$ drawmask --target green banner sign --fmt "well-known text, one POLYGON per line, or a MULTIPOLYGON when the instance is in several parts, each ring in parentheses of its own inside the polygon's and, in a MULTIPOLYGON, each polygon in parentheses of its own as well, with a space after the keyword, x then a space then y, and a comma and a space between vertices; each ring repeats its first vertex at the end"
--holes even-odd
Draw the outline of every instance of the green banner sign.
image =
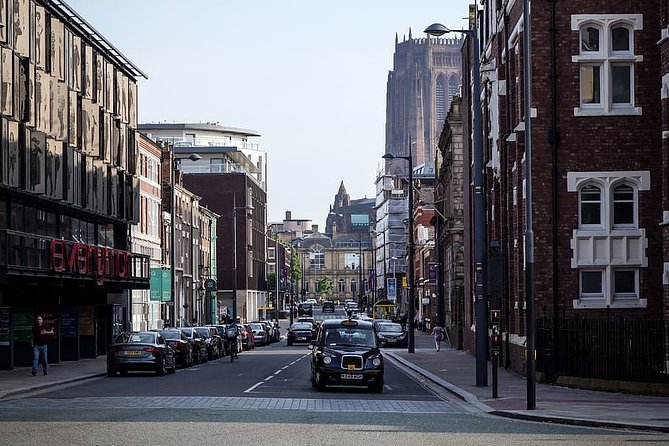
POLYGON ((169 268, 150 268, 150 301, 162 301, 166 302, 171 300, 171 273, 169 268))

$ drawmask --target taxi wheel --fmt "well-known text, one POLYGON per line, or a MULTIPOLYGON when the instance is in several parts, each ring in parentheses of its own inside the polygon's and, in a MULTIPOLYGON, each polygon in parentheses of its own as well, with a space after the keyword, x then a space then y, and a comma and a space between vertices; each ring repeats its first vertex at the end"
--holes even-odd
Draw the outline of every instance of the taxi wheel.
POLYGON ((317 386, 317 390, 320 392, 324 392, 327 390, 326 386, 325 377, 324 377, 320 374, 318 374, 317 386))
POLYGON ((379 382, 373 384, 369 386, 369 390, 374 393, 382 393, 384 385, 383 381, 379 381, 379 382))

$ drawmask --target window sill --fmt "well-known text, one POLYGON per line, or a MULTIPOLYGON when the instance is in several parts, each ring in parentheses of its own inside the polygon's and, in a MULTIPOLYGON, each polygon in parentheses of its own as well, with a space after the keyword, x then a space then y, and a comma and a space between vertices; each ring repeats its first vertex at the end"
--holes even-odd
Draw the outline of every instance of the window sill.
POLYGON ((612 116, 642 116, 642 107, 631 107, 626 107, 614 108, 610 110, 605 110, 602 108, 590 108, 586 107, 582 108, 574 108, 574 117, 612 116))
POLYGON ((609 308, 613 309, 632 308, 647 308, 647 299, 637 299, 633 298, 625 299, 617 299, 608 304, 605 298, 598 299, 573 299, 573 309, 605 309, 609 308))

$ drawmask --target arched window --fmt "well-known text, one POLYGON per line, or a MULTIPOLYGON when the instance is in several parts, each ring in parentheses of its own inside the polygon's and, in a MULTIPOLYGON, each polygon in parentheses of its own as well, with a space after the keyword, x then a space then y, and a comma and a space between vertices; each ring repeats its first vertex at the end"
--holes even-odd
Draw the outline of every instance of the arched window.
POLYGON ((350 289, 351 293, 355 295, 357 292, 357 282, 355 279, 351 279, 350 284, 350 289))
POLYGON ((634 30, 641 29, 642 19, 640 15, 632 15, 623 18, 604 14, 599 15, 575 16, 573 31, 579 31, 580 46, 578 55, 573 56, 572 60, 579 64, 580 78, 580 108, 575 109, 575 116, 585 116, 615 114, 629 114, 636 115, 641 114, 641 109, 634 106, 634 71, 636 63, 642 61, 641 57, 634 54, 634 30))
POLYGON ((602 226, 602 213, 601 190, 600 188, 594 185, 586 185, 581 190, 579 195, 580 211, 580 226, 602 226))
POLYGON ((309 253, 310 267, 315 270, 325 269, 325 254, 321 246, 314 246, 309 253))
POLYGON ((345 280, 341 278, 339 279, 338 280, 338 292, 341 293, 345 293, 345 280))
POLYGON ((618 226, 631 227, 636 225, 635 196, 635 192, 633 188, 627 184, 623 184, 613 188, 613 223, 614 227, 618 226))
POLYGON ((448 102, 449 106, 452 101, 453 97, 454 97, 459 94, 459 89, 460 83, 459 79, 457 75, 451 75, 448 82, 448 102))
POLYGON ((435 114, 437 123, 442 123, 445 121, 446 113, 446 82, 445 77, 441 75, 437 77, 436 86, 435 114))

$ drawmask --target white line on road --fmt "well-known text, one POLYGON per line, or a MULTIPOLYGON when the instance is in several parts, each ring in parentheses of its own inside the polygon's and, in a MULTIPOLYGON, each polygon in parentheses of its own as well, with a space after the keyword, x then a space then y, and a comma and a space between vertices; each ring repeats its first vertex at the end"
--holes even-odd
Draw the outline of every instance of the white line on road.
POLYGON ((259 386, 263 384, 265 382, 260 382, 245 390, 244 393, 249 393, 259 386))

